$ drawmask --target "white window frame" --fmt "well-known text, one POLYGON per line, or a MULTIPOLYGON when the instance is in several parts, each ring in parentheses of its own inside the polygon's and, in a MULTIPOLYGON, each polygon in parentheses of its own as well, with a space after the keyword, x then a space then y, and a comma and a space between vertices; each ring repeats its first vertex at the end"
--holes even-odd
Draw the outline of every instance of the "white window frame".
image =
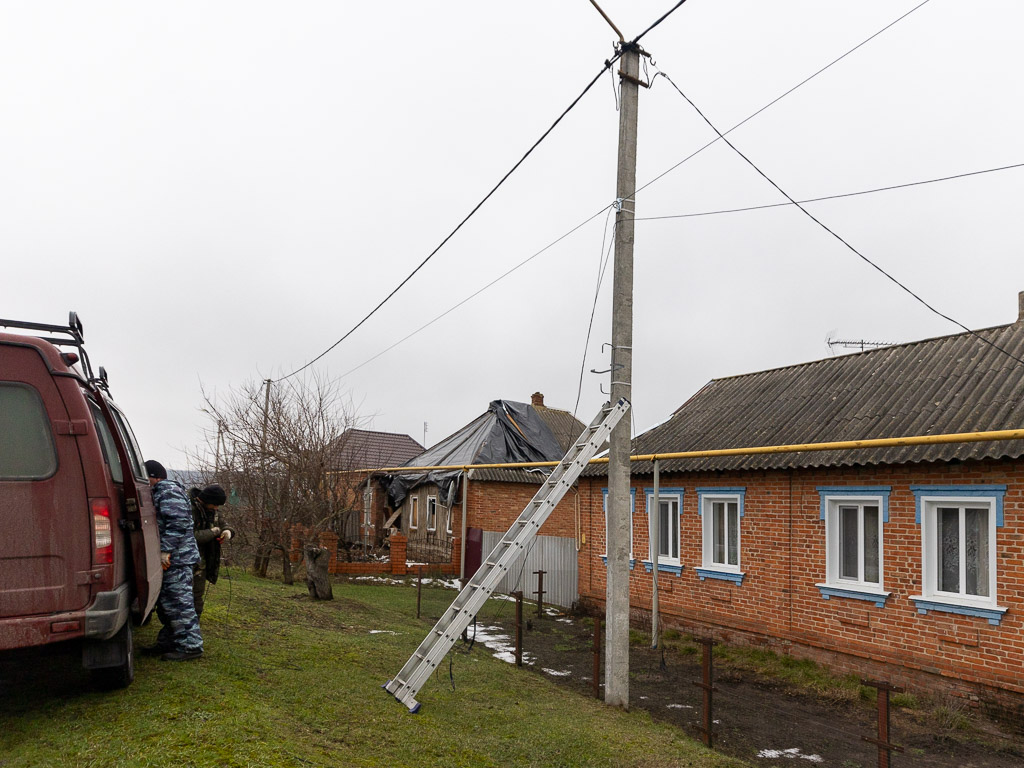
POLYGON ((410 515, 409 526, 411 530, 416 530, 419 526, 419 497, 413 494, 410 498, 410 515))
POLYGON ((447 534, 452 534, 453 530, 452 526, 453 510, 454 504, 451 506, 446 508, 446 530, 447 534))
POLYGON ((426 528, 428 532, 436 531, 437 523, 437 496, 432 495, 428 495, 426 505, 426 528))
POLYGON ((823 498, 826 535, 826 586, 868 593, 884 594, 885 577, 884 560, 884 528, 887 521, 887 499, 884 495, 854 494, 829 494, 823 498), (854 579, 841 576, 840 571, 843 532, 840 523, 840 507, 856 507, 858 519, 857 547, 859 555, 858 562, 858 578, 854 579), (865 581, 864 576, 865 551, 862 545, 864 540, 864 507, 877 507, 879 528, 878 543, 878 582, 865 581))
MULTIPOLYGON (((742 519, 744 515, 744 493, 735 491, 722 491, 704 490, 699 492, 701 517, 702 521, 702 568, 708 571, 737 574, 742 574, 742 519), (736 529, 736 552, 737 560, 735 564, 715 562, 713 557, 714 543, 714 519, 713 510, 715 502, 724 503, 733 503, 737 504, 736 529)), ((728 534, 725 541, 728 542, 728 534)))
MULTIPOLYGON (((649 555, 651 564, 657 559, 659 565, 671 566, 676 567, 681 566, 681 519, 683 512, 683 500, 684 490, 680 488, 659 489, 659 504, 667 501, 676 503, 674 519, 674 525, 670 527, 674 534, 676 556, 655 554, 653 547, 653 536, 649 542, 649 555)), ((646 506, 645 507, 648 512, 648 530, 651 531, 651 517, 652 511, 655 516, 653 525, 660 525, 660 510, 653 510, 654 500, 653 489, 646 489, 646 506)))
POLYGON ((922 597, 932 602, 988 609, 997 608, 997 586, 998 582, 996 548, 997 504, 995 496, 954 496, 950 495, 934 496, 920 495, 922 534, 922 597), (966 560, 963 556, 964 511, 968 508, 985 508, 988 512, 987 536, 988 540, 988 595, 971 595, 966 592, 966 560), (937 540, 938 534, 938 508, 959 508, 961 540, 960 575, 960 590, 956 593, 939 590, 938 584, 937 540))
MULTIPOLYGON (((635 563, 633 544, 635 534, 634 529, 634 523, 636 492, 636 488, 630 488, 630 534, 629 559, 631 569, 635 563)), ((603 495, 603 502, 605 541, 605 552, 601 557, 607 562, 608 525, 607 520, 608 498, 609 492, 607 488, 602 489, 603 495)))

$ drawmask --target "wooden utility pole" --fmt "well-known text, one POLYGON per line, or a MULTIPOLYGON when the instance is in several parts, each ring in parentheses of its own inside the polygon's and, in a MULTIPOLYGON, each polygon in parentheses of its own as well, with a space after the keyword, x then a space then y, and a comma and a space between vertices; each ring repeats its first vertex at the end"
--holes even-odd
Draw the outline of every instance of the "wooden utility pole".
MULTIPOLYGON (((633 287, 633 257, 635 202, 632 198, 635 190, 639 79, 639 45, 623 43, 620 61, 620 116, 616 200, 615 250, 613 272, 611 383, 611 403, 623 398, 631 401, 633 287)), ((619 420, 611 434, 609 457, 609 490, 607 502, 607 557, 605 699, 606 704, 629 709, 629 559, 631 527, 630 480, 630 418, 619 420)))

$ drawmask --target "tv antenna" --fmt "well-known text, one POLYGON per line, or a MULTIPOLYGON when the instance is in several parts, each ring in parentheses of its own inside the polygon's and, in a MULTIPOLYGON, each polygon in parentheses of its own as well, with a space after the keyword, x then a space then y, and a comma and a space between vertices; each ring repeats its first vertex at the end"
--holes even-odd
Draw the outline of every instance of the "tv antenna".
POLYGON ((826 340, 826 342, 834 354, 836 347, 858 349, 863 352, 871 348, 879 348, 893 345, 892 342, 862 340, 854 340, 834 339, 830 333, 826 340))

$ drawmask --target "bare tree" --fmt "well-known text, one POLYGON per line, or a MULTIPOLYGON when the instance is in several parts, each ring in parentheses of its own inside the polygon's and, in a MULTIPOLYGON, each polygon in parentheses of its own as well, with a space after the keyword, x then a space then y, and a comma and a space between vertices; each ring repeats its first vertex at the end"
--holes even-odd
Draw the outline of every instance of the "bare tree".
MULTIPOLYGON (((256 573, 265 577, 269 560, 276 551, 281 553, 284 582, 293 583, 289 556, 293 531, 298 528, 306 533, 305 544, 315 540, 321 531, 334 527, 359 496, 346 480, 347 475, 329 474, 347 433, 359 423, 349 396, 335 382, 314 374, 308 379, 290 379, 278 382, 250 382, 220 398, 204 392, 205 411, 215 424, 207 433, 207 445, 191 457, 202 475, 214 477, 239 498, 237 532, 254 553, 256 573)), ((316 561, 326 567, 326 557, 316 561)))

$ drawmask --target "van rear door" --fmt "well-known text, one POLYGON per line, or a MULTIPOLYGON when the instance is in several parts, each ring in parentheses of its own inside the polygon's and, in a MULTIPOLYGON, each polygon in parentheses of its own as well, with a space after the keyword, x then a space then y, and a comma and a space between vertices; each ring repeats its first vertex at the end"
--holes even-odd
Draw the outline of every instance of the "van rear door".
POLYGON ((88 571, 91 567, 92 543, 91 517, 74 431, 88 427, 71 420, 40 351, 32 345, 0 341, 0 446, 0 618, 45 614, 85 609, 90 599, 88 571))
POLYGON ((99 401, 101 409, 117 438, 115 448, 123 470, 123 527, 127 534, 131 552, 131 566, 137 603, 131 607, 137 621, 143 621, 155 607, 162 581, 159 536, 155 511, 141 452, 130 426, 120 411, 101 396, 99 401))

